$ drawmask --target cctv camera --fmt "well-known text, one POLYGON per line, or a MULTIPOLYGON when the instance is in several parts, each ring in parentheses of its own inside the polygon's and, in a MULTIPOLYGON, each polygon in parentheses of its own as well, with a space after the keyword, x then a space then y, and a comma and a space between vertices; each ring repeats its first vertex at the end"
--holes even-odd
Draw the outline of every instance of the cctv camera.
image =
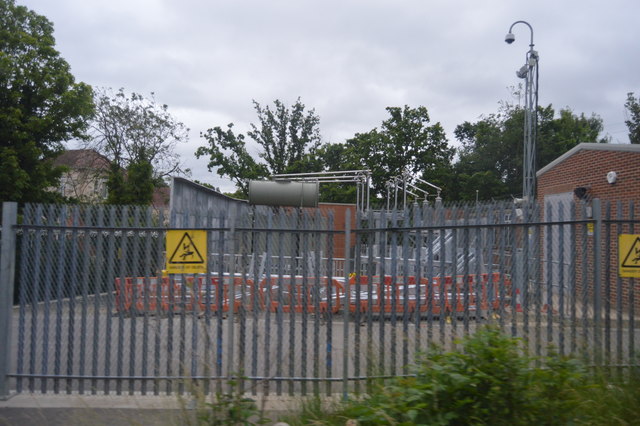
POLYGON ((508 33, 505 37, 505 42, 508 44, 510 44, 514 42, 515 41, 515 37, 513 33, 508 33))
POLYGON ((525 63, 516 73, 517 77, 522 79, 526 78, 529 70, 529 68, 525 63))

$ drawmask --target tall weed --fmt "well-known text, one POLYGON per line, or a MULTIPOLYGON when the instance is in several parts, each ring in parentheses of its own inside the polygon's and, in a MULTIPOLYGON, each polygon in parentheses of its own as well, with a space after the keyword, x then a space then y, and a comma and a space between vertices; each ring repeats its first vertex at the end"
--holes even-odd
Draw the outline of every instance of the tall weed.
POLYGON ((588 425, 640 425, 640 372, 637 367, 627 370, 625 377, 614 376, 608 371, 597 371, 592 377, 591 385, 583 389, 579 396, 581 403, 580 409, 581 415, 577 423, 588 425))

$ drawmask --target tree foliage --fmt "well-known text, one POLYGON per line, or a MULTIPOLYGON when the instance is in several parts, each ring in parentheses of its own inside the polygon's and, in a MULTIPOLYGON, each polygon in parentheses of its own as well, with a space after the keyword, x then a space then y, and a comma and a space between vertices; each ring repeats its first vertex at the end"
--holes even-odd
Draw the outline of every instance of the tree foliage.
POLYGON ((136 93, 127 94, 122 88, 116 92, 106 89, 97 90, 95 98, 96 113, 91 125, 91 138, 87 143, 87 147, 94 149, 108 158, 113 165, 110 169, 108 182, 109 194, 108 202, 118 204, 148 204, 151 200, 154 188, 163 185, 163 179, 172 175, 188 173, 183 167, 176 149, 177 145, 188 140, 188 129, 170 114, 167 105, 159 105, 152 95, 150 99, 136 93))
POLYGON ((414 108, 405 105, 404 107, 386 107, 390 117, 383 121, 379 129, 375 128, 365 133, 359 133, 345 143, 332 146, 324 146, 320 152, 324 157, 324 163, 327 170, 343 170, 366 169, 371 171, 373 191, 373 196, 380 198, 386 197, 386 183, 406 171, 414 176, 433 183, 439 186, 443 184, 450 173, 454 150, 448 143, 444 130, 439 123, 431 124, 427 108, 421 106, 414 108))
POLYGON ((154 189, 158 183, 153 176, 153 168, 150 162, 146 158, 142 158, 130 163, 124 171, 114 163, 111 163, 107 183, 108 191, 107 204, 132 205, 148 205, 152 203, 154 189))
MULTIPOLYGON (((485 117, 474 123, 466 122, 457 126, 454 132, 456 138, 461 144, 458 161, 455 168, 456 198, 462 200, 482 199, 501 198, 520 195, 522 191, 523 167, 524 111, 521 107, 503 103, 499 112, 485 117)), ((568 108, 560 110, 557 117, 554 108, 550 105, 538 109, 536 144, 536 171, 581 142, 607 142, 600 135, 603 129, 602 120, 597 116, 586 117, 584 114, 576 115, 568 108)))
POLYGON ((275 100, 273 107, 268 106, 264 107, 254 100, 253 104, 258 117, 258 124, 251 124, 247 135, 259 148, 258 159, 254 158, 247 149, 246 136, 241 133, 236 134, 233 130, 233 123, 228 124, 226 129, 216 126, 201 134, 208 144, 197 149, 196 157, 209 156, 208 171, 215 169, 218 175, 230 178, 244 195, 248 195, 248 180, 263 178, 273 174, 294 173, 307 169, 306 162, 310 159, 309 155, 319 147, 321 139, 319 128, 319 118, 313 109, 305 112, 305 105, 298 99, 289 109, 279 100, 275 100))
MULTIPOLYGON (((346 143, 326 143, 319 147, 315 154, 314 158, 307 162, 310 172, 339 171, 358 170, 363 168, 359 156, 355 155, 354 147, 346 143)), ((353 183, 323 183, 320 187, 319 198, 321 202, 348 203, 355 203, 357 196, 357 186, 353 183)))
POLYGON ((92 89, 84 83, 76 83, 68 64, 55 48, 52 23, 44 17, 22 6, 17 6, 13 0, 0 0, 0 199, 22 202, 49 201, 55 200, 56 194, 47 189, 57 186, 62 170, 53 166, 52 161, 63 149, 62 142, 75 138, 82 138, 92 111, 92 89))
POLYGON ((627 99, 625 103, 626 112, 628 113, 625 123, 627 125, 629 132, 629 137, 630 143, 635 144, 640 144, 640 98, 635 98, 633 92, 627 93, 627 99))
POLYGON ((299 169, 306 153, 312 152, 319 146, 321 139, 319 128, 320 120, 313 109, 305 113, 305 107, 298 98, 295 104, 289 109, 279 100, 274 100, 274 110, 268 106, 264 108, 258 103, 254 101, 254 107, 258 115, 259 125, 251 124, 251 130, 247 134, 264 149, 259 155, 267 164, 271 173, 276 174, 295 172, 299 169))
POLYGON ((197 158, 209 155, 208 171, 215 169, 218 175, 229 178, 236 186, 243 196, 248 196, 248 181, 263 178, 269 174, 269 170, 265 164, 257 162, 247 150, 244 135, 240 133, 236 135, 233 129, 233 123, 229 123, 226 130, 219 127, 210 128, 204 133, 200 135, 209 142, 209 146, 202 146, 197 149, 195 154, 197 158))

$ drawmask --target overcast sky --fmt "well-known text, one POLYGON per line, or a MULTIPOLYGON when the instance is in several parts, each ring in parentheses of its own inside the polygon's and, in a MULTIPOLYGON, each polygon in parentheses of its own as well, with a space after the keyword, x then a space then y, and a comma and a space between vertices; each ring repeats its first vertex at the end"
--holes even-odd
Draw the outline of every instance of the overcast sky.
POLYGON ((153 91, 157 102, 167 104, 170 112, 192 130, 189 143, 179 147, 179 152, 193 172, 192 178, 232 191, 233 185, 206 170, 206 160, 196 160, 193 152, 206 142, 198 136, 201 131, 233 122, 238 131, 245 131, 256 119, 252 98, 265 106, 278 99, 291 106, 299 96, 307 108, 314 108, 321 119, 320 128, 324 142, 343 142, 356 133, 370 131, 387 118, 385 106, 427 106, 432 123, 441 122, 453 146, 455 126, 498 111, 498 101, 511 100, 509 88, 520 83, 514 72, 524 64, 531 31, 523 24, 514 26, 515 42, 509 46, 503 39, 513 21, 524 20, 533 26, 535 48, 540 54, 539 104, 571 109, 577 114, 599 114, 613 143, 628 143, 624 104, 628 91, 640 96, 640 0, 541 0, 524 2, 513 0, 312 0, 15 0, 53 21, 57 48, 70 65, 75 78, 96 87, 122 88, 148 96, 153 91))

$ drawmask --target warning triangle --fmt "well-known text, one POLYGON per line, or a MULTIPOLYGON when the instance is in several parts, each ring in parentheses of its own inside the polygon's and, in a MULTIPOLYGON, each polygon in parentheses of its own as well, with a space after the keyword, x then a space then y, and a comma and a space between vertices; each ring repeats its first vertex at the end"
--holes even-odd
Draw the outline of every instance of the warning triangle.
POLYGON ((176 264, 203 264, 204 260, 197 247, 187 232, 186 231, 179 241, 173 253, 169 259, 169 263, 176 264))
POLYGON ((622 263, 621 266, 625 268, 640 268, 640 237, 637 237, 631 246, 622 263))

